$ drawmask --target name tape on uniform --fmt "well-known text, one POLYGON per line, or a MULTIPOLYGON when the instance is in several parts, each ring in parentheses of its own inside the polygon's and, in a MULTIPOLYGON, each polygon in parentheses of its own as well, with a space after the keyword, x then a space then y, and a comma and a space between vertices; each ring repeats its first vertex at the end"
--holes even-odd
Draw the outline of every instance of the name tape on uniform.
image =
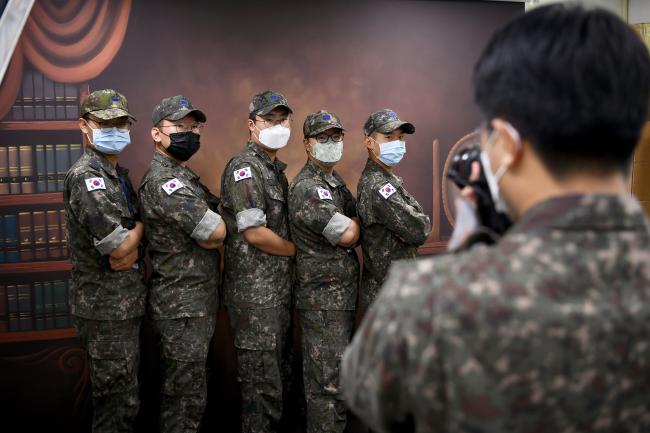
POLYGON ((252 174, 250 166, 246 166, 241 168, 234 171, 234 178, 236 182, 237 182, 244 179, 251 178, 252 178, 252 174))
POLYGON ((387 199, 396 192, 395 186, 394 188, 391 183, 387 183, 379 189, 379 193, 386 199, 387 199))
POLYGON ((177 190, 185 186, 184 185, 184 184, 176 178, 170 180, 162 185, 162 189, 169 195, 170 195, 177 190))
POLYGON ((101 177, 95 177, 93 178, 85 179, 86 187, 87 187, 87 191, 92 191, 101 189, 104 190, 106 189, 104 179, 101 177))
POLYGON ((321 188, 318 188, 317 191, 320 199, 323 200, 332 200, 332 196, 329 190, 321 188))

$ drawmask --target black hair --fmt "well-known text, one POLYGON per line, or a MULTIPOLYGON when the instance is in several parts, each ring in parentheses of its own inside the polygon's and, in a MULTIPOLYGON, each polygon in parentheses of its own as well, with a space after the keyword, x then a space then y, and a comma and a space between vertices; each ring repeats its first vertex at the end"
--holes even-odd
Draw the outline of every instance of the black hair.
POLYGON ((643 125, 647 118, 650 95, 650 58, 648 50, 634 30, 615 15, 603 9, 583 7, 577 4, 563 5, 556 4, 535 9, 515 19, 494 35, 483 52, 474 70, 475 100, 487 121, 499 116, 511 123, 530 144, 554 177, 562 177, 578 170, 591 170, 608 173, 620 170, 626 173, 643 125))

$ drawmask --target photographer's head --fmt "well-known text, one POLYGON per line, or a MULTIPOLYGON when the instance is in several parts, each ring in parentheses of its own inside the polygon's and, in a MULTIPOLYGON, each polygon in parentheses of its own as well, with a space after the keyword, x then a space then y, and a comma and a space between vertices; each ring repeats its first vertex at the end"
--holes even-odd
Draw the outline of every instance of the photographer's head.
POLYGON ((599 192, 623 192, 627 191, 626 174, 647 113, 650 90, 650 60, 647 49, 632 29, 615 15, 600 9, 589 9, 575 5, 553 5, 536 9, 513 21, 493 36, 476 65, 474 77, 475 99, 486 121, 482 128, 482 150, 491 167, 493 176, 512 216, 516 218, 531 206, 548 197, 564 194, 599 192))

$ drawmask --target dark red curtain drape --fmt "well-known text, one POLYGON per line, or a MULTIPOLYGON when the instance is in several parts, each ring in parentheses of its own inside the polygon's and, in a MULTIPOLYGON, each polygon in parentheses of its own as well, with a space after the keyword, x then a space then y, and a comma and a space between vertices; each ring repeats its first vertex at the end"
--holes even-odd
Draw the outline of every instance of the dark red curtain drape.
POLYGON ((51 0, 37 0, 33 7, 0 88, 0 118, 4 117, 11 108, 18 94, 22 79, 23 61, 27 61, 46 76, 56 82, 69 83, 77 83, 89 80, 99 75, 111 62, 121 47, 125 36, 132 4, 132 0, 68 0, 64 2, 51 0))

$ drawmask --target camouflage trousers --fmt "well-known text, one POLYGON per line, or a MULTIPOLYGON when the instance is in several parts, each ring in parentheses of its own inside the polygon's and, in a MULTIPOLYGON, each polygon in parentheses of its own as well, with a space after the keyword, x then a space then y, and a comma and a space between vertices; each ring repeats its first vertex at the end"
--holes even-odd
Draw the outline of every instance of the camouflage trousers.
POLYGON ((162 394, 160 420, 160 433, 194 432, 198 431, 207 401, 207 378, 206 363, 211 339, 215 329, 216 314, 208 317, 188 317, 153 321, 154 328, 160 339, 162 366, 162 394))
POLYGON ((237 356, 237 376, 241 385, 242 401, 242 433, 277 432, 283 408, 283 398, 288 389, 288 381, 291 375, 291 350, 289 330, 291 314, 289 305, 260 309, 229 305, 227 309, 234 337, 237 356))
POLYGON ((132 432, 139 407, 138 380, 137 376, 139 363, 139 333, 142 318, 122 320, 92 320, 73 316, 74 325, 78 332, 83 346, 89 356, 90 376, 92 387, 93 411, 92 429, 93 433, 110 432, 132 432))
POLYGON ((342 355, 351 338, 354 322, 355 311, 298 310, 302 331, 303 376, 307 409, 307 433, 325 432, 331 433, 344 431, 347 423, 347 413, 339 385, 339 374, 342 355))

